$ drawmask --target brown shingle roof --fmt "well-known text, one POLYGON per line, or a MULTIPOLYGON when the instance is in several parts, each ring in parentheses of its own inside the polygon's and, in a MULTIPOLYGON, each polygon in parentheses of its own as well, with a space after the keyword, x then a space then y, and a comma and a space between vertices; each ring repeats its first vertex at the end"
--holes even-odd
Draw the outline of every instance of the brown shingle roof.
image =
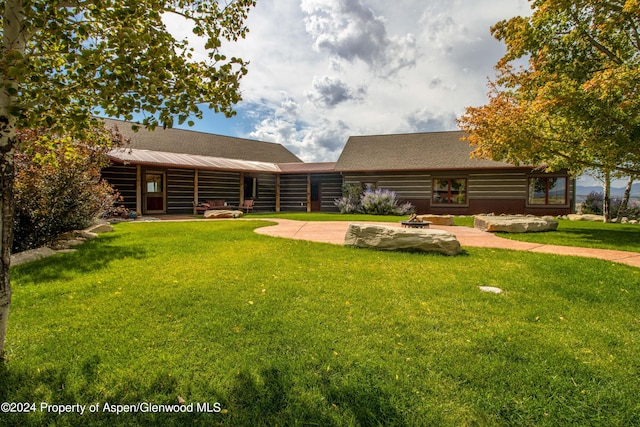
POLYGON ((369 136, 353 136, 349 138, 336 165, 336 171, 381 171, 404 170, 437 170, 460 169, 482 169, 515 167, 509 163, 470 158, 471 148, 467 142, 460 139, 465 133, 461 131, 369 136))
POLYGON ((187 130, 157 128, 153 131, 148 131, 141 127, 137 133, 132 130, 132 123, 113 119, 103 119, 108 128, 117 127, 118 131, 131 140, 129 148, 155 151, 187 154, 232 159, 262 162, 279 163, 301 162, 301 160, 283 146, 279 144, 225 136, 187 130))

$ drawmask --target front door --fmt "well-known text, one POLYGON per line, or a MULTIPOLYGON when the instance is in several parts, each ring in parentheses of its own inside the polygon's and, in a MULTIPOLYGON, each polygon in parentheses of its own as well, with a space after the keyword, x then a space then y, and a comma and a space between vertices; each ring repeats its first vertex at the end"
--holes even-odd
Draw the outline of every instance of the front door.
POLYGON ((148 171, 144 174, 143 194, 144 192, 144 213, 166 213, 165 202, 165 194, 166 176, 164 172, 148 171))

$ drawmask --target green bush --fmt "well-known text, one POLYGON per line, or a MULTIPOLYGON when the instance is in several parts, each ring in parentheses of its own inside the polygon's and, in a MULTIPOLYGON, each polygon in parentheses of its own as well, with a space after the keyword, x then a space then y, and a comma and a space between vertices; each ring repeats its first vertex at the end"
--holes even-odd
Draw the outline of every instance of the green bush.
POLYGON ((16 154, 15 208, 13 253, 41 246, 64 232, 87 227, 99 215, 108 210, 116 199, 115 190, 100 177, 100 170, 107 160, 105 153, 80 146, 75 146, 72 151, 63 147, 42 147, 35 144, 29 144, 29 150, 22 150, 16 154))
POLYGON ((363 191, 363 187, 359 184, 343 184, 342 188, 342 192, 343 196, 340 198, 335 200, 334 203, 339 209, 341 214, 346 214, 361 213, 361 198, 363 191))

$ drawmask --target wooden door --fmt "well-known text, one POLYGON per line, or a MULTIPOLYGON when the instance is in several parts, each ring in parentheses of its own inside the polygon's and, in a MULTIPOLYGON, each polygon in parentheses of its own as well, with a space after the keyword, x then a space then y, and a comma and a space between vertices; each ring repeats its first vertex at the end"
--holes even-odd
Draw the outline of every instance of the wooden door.
POLYGON ((146 171, 144 175, 143 191, 144 209, 144 213, 166 213, 166 175, 164 172, 152 171, 146 171))

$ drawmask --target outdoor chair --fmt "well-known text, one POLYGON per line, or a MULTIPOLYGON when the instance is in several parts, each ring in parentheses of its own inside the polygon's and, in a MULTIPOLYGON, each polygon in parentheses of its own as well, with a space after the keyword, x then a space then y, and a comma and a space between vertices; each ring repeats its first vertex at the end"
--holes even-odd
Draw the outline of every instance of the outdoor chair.
POLYGON ((222 210, 227 209, 227 207, 225 202, 226 201, 217 199, 215 200, 206 200, 206 203, 210 206, 209 209, 216 210, 222 210))
POLYGON ((251 210, 253 210, 254 202, 254 200, 245 200, 242 205, 239 206, 238 209, 243 210, 247 213, 251 210))

